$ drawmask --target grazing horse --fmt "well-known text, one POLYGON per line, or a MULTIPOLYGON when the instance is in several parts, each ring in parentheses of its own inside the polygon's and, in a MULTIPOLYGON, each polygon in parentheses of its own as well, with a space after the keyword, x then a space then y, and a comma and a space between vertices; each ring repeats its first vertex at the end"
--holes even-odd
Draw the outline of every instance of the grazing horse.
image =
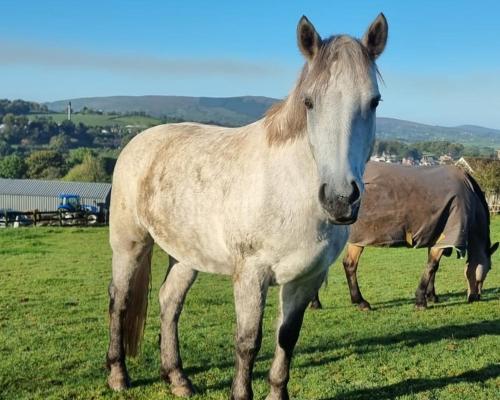
POLYGON ((345 35, 322 39, 306 17, 302 17, 297 28, 298 46, 306 61, 296 85, 287 98, 271 108, 263 119, 241 128, 228 128, 191 123, 163 125, 148 129, 131 140, 121 153, 114 172, 110 219, 110 243, 113 251, 110 296, 110 338, 107 360, 109 370, 108 385, 115 390, 125 389, 130 384, 124 357, 136 355, 143 332, 146 315, 152 249, 154 241, 170 256, 171 264, 159 294, 161 311, 161 373, 175 395, 186 396, 193 394, 193 387, 183 368, 179 351, 177 324, 187 292, 200 271, 232 276, 236 316, 235 373, 231 390, 231 399, 253 399, 251 382, 253 365, 261 343, 263 310, 269 285, 279 285, 281 310, 277 333, 277 345, 269 376, 270 387, 269 400, 288 399, 287 384, 292 353, 299 335, 305 309, 324 279, 329 266, 345 245, 349 232, 345 225, 355 222, 364 188, 362 177, 374 143, 376 110, 380 98, 375 60, 385 50, 388 28, 385 18, 381 13, 371 25, 361 41, 345 35))
MULTIPOLYGON (((343 263, 351 297, 352 303, 364 310, 370 309, 370 305, 362 296, 358 285, 356 273, 359 260, 364 248, 368 246, 389 247, 428 247, 427 264, 416 291, 416 307, 422 309, 427 307, 427 301, 438 302, 434 284, 435 276, 442 255, 450 256, 455 248, 461 257, 467 252, 465 273, 468 283, 467 298, 469 302, 479 300, 483 283, 491 266, 491 257, 498 247, 498 242, 491 246, 489 226, 490 222, 488 206, 483 193, 477 182, 469 174, 454 166, 424 167, 411 167, 384 163, 368 162, 364 177, 366 191, 363 198, 357 222, 352 225, 343 263)), ((311 304, 311 308, 320 308, 321 304, 317 293, 315 298, 311 304)))

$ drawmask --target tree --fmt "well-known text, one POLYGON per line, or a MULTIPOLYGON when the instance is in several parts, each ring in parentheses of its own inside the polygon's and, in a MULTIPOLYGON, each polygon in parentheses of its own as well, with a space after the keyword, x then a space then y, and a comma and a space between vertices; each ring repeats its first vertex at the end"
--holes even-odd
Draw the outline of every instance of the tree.
POLYGON ((71 144, 71 138, 67 135, 63 133, 51 137, 50 142, 49 141, 50 148, 59 152, 64 152, 68 149, 71 144))
POLYGON ((23 158, 17 155, 13 154, 14 155, 7 156, 0 159, 0 177, 2 178, 19 179, 24 177, 27 168, 23 158))
POLYGON ((63 133, 69 136, 73 136, 76 128, 74 123, 71 121, 67 120, 63 120, 60 125, 60 129, 62 132, 63 133))
POLYGON ((97 155, 93 152, 95 151, 90 148, 86 147, 81 147, 74 149, 70 150, 67 160, 68 165, 71 167, 81 164, 88 155, 93 156, 97 155))
POLYGON ((86 154, 84 158, 83 162, 73 167, 67 174, 64 178, 64 180, 72 181, 89 182, 105 182, 110 181, 110 176, 106 173, 103 162, 101 159, 90 154, 86 154))
POLYGON ((473 175, 477 180, 483 191, 489 194, 493 194, 500 193, 500 167, 499 162, 485 160, 482 162, 477 162, 477 165, 475 165, 473 175))
POLYGON ((65 163, 61 154, 52 150, 40 150, 32 153, 26 160, 27 170, 27 175, 29 178, 40 179, 57 179, 63 176, 65 172, 65 163))

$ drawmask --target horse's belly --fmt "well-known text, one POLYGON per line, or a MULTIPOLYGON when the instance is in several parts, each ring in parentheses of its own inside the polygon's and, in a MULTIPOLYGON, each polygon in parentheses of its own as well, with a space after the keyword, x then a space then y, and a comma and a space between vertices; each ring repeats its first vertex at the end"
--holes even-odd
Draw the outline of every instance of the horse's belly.
POLYGON ((214 240, 209 243, 205 240, 202 244, 191 237, 184 238, 181 234, 174 235, 174 234, 166 236, 161 232, 156 231, 154 228, 150 228, 150 232, 155 242, 168 254, 185 265, 197 271, 227 275, 232 275, 234 271, 234 265, 225 247, 219 245, 218 241, 214 240))

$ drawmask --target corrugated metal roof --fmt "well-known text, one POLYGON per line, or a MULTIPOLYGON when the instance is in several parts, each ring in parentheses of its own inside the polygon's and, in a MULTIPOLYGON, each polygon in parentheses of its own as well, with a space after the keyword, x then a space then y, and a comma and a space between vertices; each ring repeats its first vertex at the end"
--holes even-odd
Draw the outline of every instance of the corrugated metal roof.
POLYGON ((60 193, 77 194, 83 197, 105 199, 111 190, 111 183, 77 182, 55 181, 23 179, 4 179, 0 178, 0 194, 38 196, 53 196, 57 197, 60 193))

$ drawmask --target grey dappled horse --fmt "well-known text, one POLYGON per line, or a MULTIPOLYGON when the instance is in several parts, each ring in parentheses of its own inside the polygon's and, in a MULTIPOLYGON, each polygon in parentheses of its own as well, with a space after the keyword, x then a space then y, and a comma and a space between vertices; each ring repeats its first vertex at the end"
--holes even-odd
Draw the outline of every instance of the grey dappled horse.
POLYGON ((173 260, 165 281, 160 290, 161 320, 161 371, 176 396, 190 396, 194 389, 183 369, 179 351, 177 324, 186 294, 199 271, 232 275, 237 322, 235 374, 231 390, 231 399, 249 399, 253 397, 251 383, 253 364, 261 343, 263 312, 268 286, 279 285, 281 311, 277 334, 277 345, 269 376, 270 388, 268 399, 288 399, 287 384, 292 353, 299 335, 305 309, 323 280, 329 266, 346 244, 348 225, 356 220, 363 187, 362 176, 374 142, 376 108, 380 99, 375 60, 384 50, 388 29, 385 17, 380 13, 361 40, 344 35, 335 36, 322 40, 306 17, 302 17, 297 28, 298 46, 306 61, 296 85, 287 98, 274 106, 262 120, 240 128, 227 128, 191 123, 163 125, 149 129, 134 138, 121 153, 114 172, 110 220, 110 241, 113 252, 110 298, 110 341, 106 360, 109 370, 108 385, 116 391, 130 386, 124 355, 136 355, 143 331, 146 315, 152 246, 155 241, 173 260))

